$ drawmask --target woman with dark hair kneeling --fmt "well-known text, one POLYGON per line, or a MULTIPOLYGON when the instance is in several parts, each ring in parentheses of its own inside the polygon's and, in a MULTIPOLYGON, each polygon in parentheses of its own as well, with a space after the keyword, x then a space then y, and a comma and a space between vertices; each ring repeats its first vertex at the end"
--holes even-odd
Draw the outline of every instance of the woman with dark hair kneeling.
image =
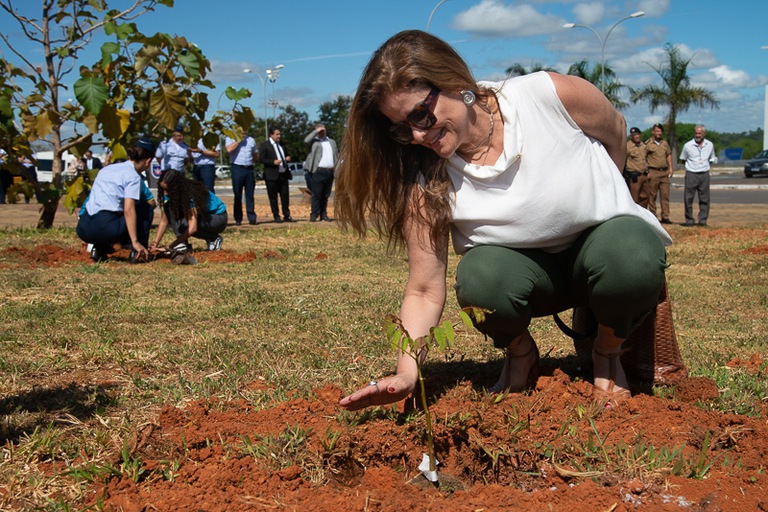
MULTIPOLYGON (((460 260, 454 286, 460 306, 478 306, 491 312, 476 327, 505 352, 505 365, 493 391, 521 391, 535 378, 539 354, 528 327, 533 317, 548 316, 576 306, 590 307, 599 323, 593 354, 595 400, 608 408, 630 397, 629 386, 619 358, 622 344, 638 321, 653 309, 665 280, 666 247, 672 240, 653 215, 633 202, 621 172, 626 158, 625 121, 596 87, 579 77, 540 72, 496 83, 476 81, 460 56, 445 42, 422 31, 405 31, 394 36, 374 52, 352 101, 337 176, 334 205, 337 219, 364 237, 371 225, 393 245, 407 248, 409 272, 399 316, 413 340, 426 335, 439 323, 445 301, 449 235, 460 260)), ((416 354, 399 353, 396 373, 342 398, 340 405, 351 410, 398 401, 413 393, 417 380, 416 354)))
POLYGON ((154 253, 159 251, 161 238, 170 224, 177 238, 170 245, 171 249, 181 245, 186 245, 189 237, 199 238, 207 241, 207 251, 221 250, 222 240, 220 233, 225 230, 228 220, 226 206, 214 193, 210 192, 202 182, 194 181, 187 178, 180 172, 169 170, 162 174, 158 183, 158 199, 163 202, 162 214, 155 239, 150 251, 154 253))
POLYGON ((117 242, 131 247, 129 262, 134 264, 139 258, 148 256, 147 246, 153 215, 153 207, 141 199, 142 180, 140 173, 150 168, 157 146, 150 138, 141 137, 127 150, 128 160, 107 166, 100 170, 93 184, 83 213, 79 219, 76 232, 83 241, 93 245, 90 256, 95 261, 104 261, 112 250, 112 245, 117 242))

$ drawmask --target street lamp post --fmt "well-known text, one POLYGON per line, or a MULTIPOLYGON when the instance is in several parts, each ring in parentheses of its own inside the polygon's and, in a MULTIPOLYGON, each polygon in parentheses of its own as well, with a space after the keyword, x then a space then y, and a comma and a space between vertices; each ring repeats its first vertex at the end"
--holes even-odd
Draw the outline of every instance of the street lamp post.
POLYGON ((448 0, 440 0, 438 4, 434 7, 428 19, 427 27, 426 28, 426 32, 429 33, 431 24, 432 18, 437 10, 441 5, 447 1, 448 0))
MULTIPOLYGON (((764 132, 763 149, 768 149, 768 83, 765 87, 764 98, 764 132)), ((761 49, 768 50, 768 45, 763 45, 765 46, 761 46, 761 49)))
POLYGON ((605 48, 608 38, 616 26, 625 21, 632 18, 637 18, 645 15, 645 11, 637 11, 621 19, 612 25, 606 33, 605 37, 601 37, 599 33, 593 28, 587 25, 572 23, 565 23, 562 28, 569 29, 578 27, 590 30, 598 39, 601 45, 601 67, 600 88, 603 93, 605 86, 604 80, 605 58, 605 48))
POLYGON ((268 81, 274 84, 278 77, 280 70, 284 68, 284 64, 279 64, 273 68, 265 70, 266 79, 256 70, 247 68, 242 71, 245 73, 252 73, 257 75, 261 82, 263 90, 263 105, 264 113, 265 135, 265 140, 269 139, 268 130, 268 122, 267 99, 266 85, 268 81))
MULTIPOLYGON (((220 133, 218 139, 219 159, 219 165, 222 169, 224 165, 224 158, 223 156, 225 147, 224 140, 220 133)), ((225 90, 221 92, 218 98, 217 103, 216 110, 220 112, 220 103, 222 99, 226 92, 226 88, 225 90)))

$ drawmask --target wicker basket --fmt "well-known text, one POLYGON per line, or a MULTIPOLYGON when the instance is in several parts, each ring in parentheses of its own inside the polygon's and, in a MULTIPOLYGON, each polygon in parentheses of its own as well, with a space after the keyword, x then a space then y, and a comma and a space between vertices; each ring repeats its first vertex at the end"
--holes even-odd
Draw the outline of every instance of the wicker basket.
MULTIPOLYGON (((638 326, 624 342, 621 359, 622 365, 628 377, 658 384, 669 384, 687 375, 687 370, 681 357, 673 325, 671 304, 665 283, 660 294, 657 306, 638 326)), ((587 368, 592 366, 591 355, 597 329, 597 323, 591 311, 587 308, 574 308, 573 312, 572 329, 563 329, 569 336, 573 337, 575 349, 582 366, 587 368)), ((556 316, 556 322, 563 328, 562 322, 556 316)))

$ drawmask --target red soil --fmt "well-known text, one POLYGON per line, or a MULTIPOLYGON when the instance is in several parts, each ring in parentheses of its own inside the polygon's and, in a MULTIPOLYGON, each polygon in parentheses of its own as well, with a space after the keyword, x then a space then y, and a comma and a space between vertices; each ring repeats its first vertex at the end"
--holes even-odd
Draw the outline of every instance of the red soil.
MULTIPOLYGON (((705 404, 719 395, 715 383, 705 378, 682 378, 664 398, 640 393, 615 410, 597 411, 590 400, 590 384, 546 366, 531 394, 511 394, 497 401, 479 391, 489 376, 473 374, 471 383, 462 371, 428 375, 437 451, 442 485, 439 489, 426 485, 416 469, 424 451, 423 418, 407 420, 404 416, 380 412, 359 416, 342 413, 336 404, 343 391, 331 385, 316 390, 313 397, 296 397, 258 410, 243 400, 230 402, 200 401, 180 408, 165 406, 154 423, 136 434, 129 453, 143 464, 144 473, 136 480, 111 478, 106 484, 91 484, 92 500, 108 511, 355 510, 400 511, 404 510, 489 511, 497 510, 642 511, 768 511, 768 430, 766 406, 757 417, 709 411, 705 404), (649 449, 679 450, 688 478, 653 469, 649 449), (285 432, 308 432, 306 442, 293 452, 285 432), (606 455, 621 470, 615 473, 577 474, 600 468, 606 455), (619 464, 615 447, 629 446, 637 459, 619 464), (247 452, 246 437, 254 449, 269 447, 264 458, 247 452), (689 474, 710 464, 701 480, 689 474)), ((0 251, 0 266, 49 266, 90 261, 86 251, 41 244, 31 249, 13 247, 0 251)), ((201 263, 237 262, 282 256, 278 253, 237 253, 227 251, 194 253, 201 263)), ((731 360, 727 366, 760 373, 765 357, 756 353, 750 360, 731 360)), ((270 391, 266 382, 256 382, 246 388, 248 392, 270 391)), ((112 258, 127 259, 127 251, 118 251, 112 258)), ((122 457, 116 453, 114 464, 119 467, 122 457)))
MULTIPOLYGON (((104 499, 104 510, 138 511, 159 510, 376 510, 385 511, 420 510, 566 510, 574 512, 647 510, 742 511, 768 510, 768 477, 764 472, 768 455, 768 427, 763 419, 708 411, 693 403, 714 398, 718 390, 709 379, 682 379, 669 399, 639 394, 617 409, 594 413, 594 431, 588 420, 592 410, 589 383, 573 381, 560 370, 545 369, 531 395, 511 394, 496 403, 457 376, 441 375, 442 385, 433 381, 427 385, 443 392, 432 405, 442 488, 411 484, 425 482, 416 469, 425 447, 420 430, 423 420, 405 420, 377 413, 359 421, 343 420, 336 403, 343 392, 332 385, 317 390, 311 398, 295 398, 258 410, 243 402, 194 402, 183 408, 165 407, 154 424, 138 434, 131 453, 142 460, 147 471, 138 484, 127 478, 113 479, 93 492, 104 499), (609 457, 616 458, 615 446, 681 449, 681 457, 693 468, 700 453, 712 464, 704 479, 687 478, 640 467, 649 461, 624 462, 622 473, 579 476, 572 473, 586 470, 584 447, 596 447, 595 430, 600 434, 609 457), (297 427, 310 434, 301 454, 292 454, 284 433, 297 427), (264 446, 267 435, 277 440, 262 458, 246 453, 244 439, 247 435, 253 446, 264 446), (160 477, 170 461, 179 461, 173 480, 160 477), (328 448, 333 431, 339 435, 335 448, 328 448), (553 455, 546 457, 544 447, 550 447, 553 455)), ((593 469, 598 467, 603 453, 597 448, 590 458, 593 469)), ((262 381, 251 388, 265 389, 262 381)))

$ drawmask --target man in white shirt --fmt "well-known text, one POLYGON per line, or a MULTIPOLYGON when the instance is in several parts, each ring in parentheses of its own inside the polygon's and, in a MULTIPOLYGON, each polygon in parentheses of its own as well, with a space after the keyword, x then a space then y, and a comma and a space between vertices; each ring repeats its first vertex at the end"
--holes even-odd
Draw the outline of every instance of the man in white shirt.
POLYGON ((194 165, 193 170, 193 179, 202 182, 210 192, 215 192, 215 168, 216 160, 220 155, 218 144, 214 149, 210 149, 205 146, 201 137, 197 142, 197 147, 190 150, 192 155, 194 165))
POLYGON ((699 206, 698 225, 706 226, 709 213, 710 197, 710 163, 714 161, 715 156, 713 143, 705 138, 706 131, 704 125, 696 125, 694 132, 694 138, 685 144, 679 158, 684 161, 686 170, 684 195, 685 213, 685 226, 694 226, 693 207, 694 194, 698 194, 699 206))
POLYGON ((312 142, 312 146, 306 161, 306 170, 310 174, 312 199, 311 206, 310 222, 314 222, 318 219, 325 221, 332 221, 327 213, 327 205, 332 189, 336 164, 338 160, 338 150, 336 142, 327 136, 326 128, 321 122, 315 126, 315 130, 304 139, 307 143, 312 142))
POLYGON ((230 156, 231 177, 234 196, 233 213, 236 225, 241 225, 243 217, 242 204, 243 191, 245 191, 246 212, 249 224, 255 225, 257 221, 254 205, 255 178, 254 171, 254 159, 257 152, 256 143, 252 137, 245 134, 241 140, 237 140, 227 137, 225 141, 225 147, 230 156))
MULTIPOLYGON (((176 127, 171 138, 161 143, 158 147, 155 156, 161 167, 161 172, 167 170, 174 170, 184 173, 186 165, 191 159, 188 145, 184 141, 184 136, 181 127, 176 127)), ((150 172, 150 177, 149 181, 150 187, 156 187, 157 181, 150 172)))
POLYGON ((83 165, 83 169, 88 170, 99 169, 103 168, 103 164, 99 158, 94 156, 92 151, 89 148, 85 153, 82 159, 83 165))

